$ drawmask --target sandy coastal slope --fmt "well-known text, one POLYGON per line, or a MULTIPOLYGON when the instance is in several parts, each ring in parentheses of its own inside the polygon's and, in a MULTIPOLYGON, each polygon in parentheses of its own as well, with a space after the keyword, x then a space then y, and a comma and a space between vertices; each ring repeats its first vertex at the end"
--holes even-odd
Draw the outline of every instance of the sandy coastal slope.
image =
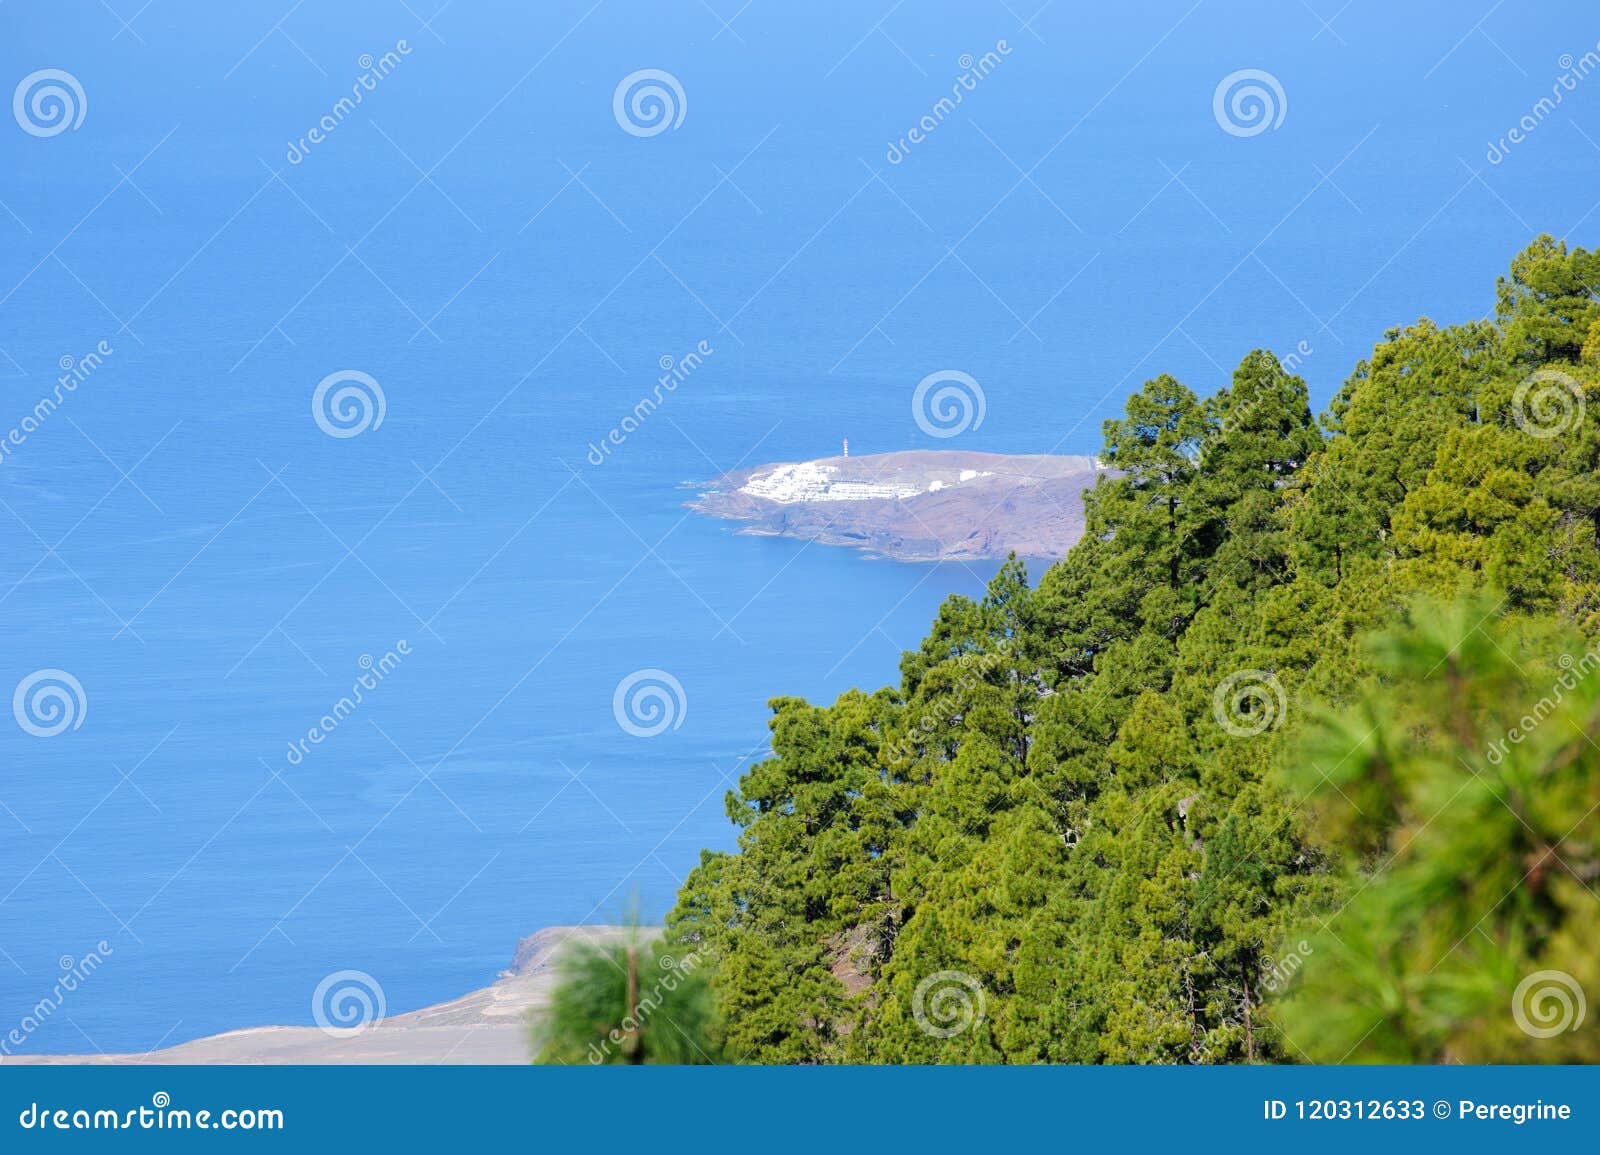
MULTIPOLYGON (((570 942, 615 942, 630 933, 628 928, 612 926, 550 927, 520 941, 511 966, 491 985, 448 1002, 388 1018, 359 1032, 336 1037, 316 1027, 259 1027, 228 1032, 149 1053, 10 1057, 6 1063, 83 1064, 525 1064, 531 1060, 529 1019, 546 1005, 556 977, 554 963, 558 951, 570 942)), ((643 929, 640 936, 652 937, 660 931, 643 929)))
POLYGON ((888 453, 769 464, 724 475, 711 483, 687 506, 708 515, 745 523, 741 533, 786 537, 857 548, 876 556, 908 561, 1002 559, 1012 552, 1029 559, 1059 559, 1084 533, 1082 494, 1103 471, 1092 456, 1010 455, 960 451, 903 451, 888 453))

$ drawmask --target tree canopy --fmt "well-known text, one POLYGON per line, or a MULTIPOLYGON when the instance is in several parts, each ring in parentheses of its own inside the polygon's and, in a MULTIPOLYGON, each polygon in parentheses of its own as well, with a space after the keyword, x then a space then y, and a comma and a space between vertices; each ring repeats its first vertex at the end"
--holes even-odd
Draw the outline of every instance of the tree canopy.
POLYGON ((1204 398, 1168 375, 1149 380, 1104 427, 1104 475, 1086 495, 1086 536, 1031 587, 1021 561, 1004 565, 981 600, 950 597, 918 649, 903 655, 898 685, 817 705, 789 696, 771 700, 772 751, 727 796, 738 852, 702 854, 667 922, 674 949, 704 952, 730 1058, 751 1062, 940 1062, 1595 1061, 1596 1031, 1540 1032, 1559 992, 1530 993, 1530 975, 1600 992, 1600 859, 1595 816, 1600 788, 1600 427, 1589 410, 1600 375, 1600 256, 1541 236, 1499 281, 1494 318, 1441 328, 1427 319, 1387 332, 1318 418, 1303 382, 1264 349, 1247 354, 1229 381, 1204 398))

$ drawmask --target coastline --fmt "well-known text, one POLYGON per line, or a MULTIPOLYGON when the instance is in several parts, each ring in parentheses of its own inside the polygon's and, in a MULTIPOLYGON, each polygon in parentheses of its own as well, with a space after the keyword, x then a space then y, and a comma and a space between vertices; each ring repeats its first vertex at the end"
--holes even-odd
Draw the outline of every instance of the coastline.
POLYGON ((368 1027, 329 1031, 316 1026, 269 1026, 242 1028, 143 1053, 32 1055, 8 1056, 5 1065, 522 1065, 532 1062, 531 1018, 547 1004, 555 983, 557 955, 569 942, 599 944, 617 942, 632 931, 647 939, 659 933, 658 928, 596 925, 545 928, 518 942, 511 965, 493 983, 445 1002, 385 1018, 368 1027))

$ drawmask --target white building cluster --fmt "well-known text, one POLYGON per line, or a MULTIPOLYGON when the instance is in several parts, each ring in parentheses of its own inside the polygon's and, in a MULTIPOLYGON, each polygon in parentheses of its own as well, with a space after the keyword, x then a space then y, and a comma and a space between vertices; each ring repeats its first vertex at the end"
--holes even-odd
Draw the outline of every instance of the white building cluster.
MULTIPOLYGON (((840 468, 815 462, 779 465, 765 473, 751 477, 739 490, 746 494, 781 504, 867 500, 874 499, 903 500, 927 492, 936 492, 946 487, 946 483, 938 479, 930 480, 925 489, 919 484, 908 484, 905 480, 876 482, 840 480, 836 476, 840 468)), ((956 485, 990 475, 990 471, 960 470, 956 485)))

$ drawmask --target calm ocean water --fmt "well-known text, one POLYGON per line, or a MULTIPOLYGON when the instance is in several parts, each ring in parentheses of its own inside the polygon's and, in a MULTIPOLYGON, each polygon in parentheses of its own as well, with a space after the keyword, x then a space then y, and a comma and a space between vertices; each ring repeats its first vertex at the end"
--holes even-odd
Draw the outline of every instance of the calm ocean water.
POLYGON ((107 961, 12 1051, 140 1050, 246 1024, 311 1022, 311 992, 334 970, 368 971, 396 1013, 488 982, 521 936, 546 925, 660 915, 702 846, 732 846, 721 795, 765 745, 766 698, 883 685, 949 593, 976 594, 994 567, 900 565, 730 531, 684 513, 685 484, 742 464, 919 447, 1090 454, 1126 392, 1163 370, 1208 393, 1252 346, 1295 353, 1320 405, 1385 328, 1425 313, 1444 323, 1486 312, 1497 271, 1538 230, 1590 240, 1599 227, 1600 76, 1584 77, 1495 165, 1485 155, 1600 38, 1600 25, 1576 2, 1524 13, 1442 3, 1384 7, 1258 3, 1049 5, 1026 27, 1007 4, 457 3, 344 3, 151 4, 124 30, 102 5, 74 2, 0 7, 0 81, 59 68, 81 85, 82 124, 51 136, 0 120, 0 427, 19 429, 68 365, 107 348, 0 459, 0 690, 56 669, 82 686, 64 732, 39 738, 9 715, 0 729, 0 1035, 30 1018, 61 972, 107 943, 107 961), (950 367, 973 375, 987 398, 984 424, 946 441, 919 430, 909 400, 921 377, 950 367), (367 373, 383 392, 383 420, 355 436, 329 436, 311 414, 317 384, 342 369, 367 373), (612 105, 618 81, 641 68, 672 74, 683 121, 653 136, 624 132, 612 105), (1224 130, 1212 106, 1219 81, 1242 68, 1270 72, 1283 121, 1253 136, 1224 130), (617 723, 613 692, 636 670, 664 670, 682 688, 664 732, 640 738, 617 723), (701 363, 597 466, 589 453, 673 364, 705 342, 701 363), (364 674, 359 707, 322 724, 364 674))

